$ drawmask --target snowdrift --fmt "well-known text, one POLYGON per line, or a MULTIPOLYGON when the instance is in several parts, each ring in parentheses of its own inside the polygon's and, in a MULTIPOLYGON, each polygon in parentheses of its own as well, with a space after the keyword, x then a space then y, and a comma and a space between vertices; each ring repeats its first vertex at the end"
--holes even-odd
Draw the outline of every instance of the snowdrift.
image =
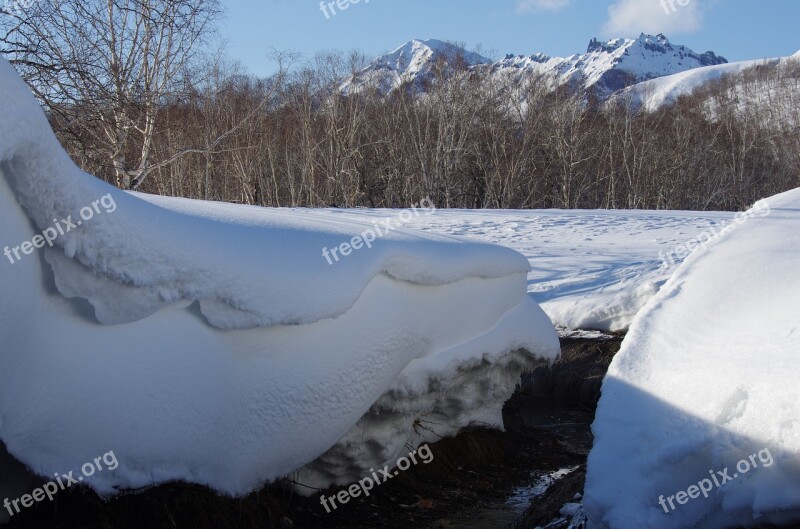
POLYGON ((798 258, 800 243, 800 189, 768 198, 769 212, 729 226, 703 250, 691 254, 660 291, 636 317, 606 377, 593 429, 596 441, 589 457, 585 495, 585 509, 594 528, 622 528, 646 527, 655 529, 747 527, 800 521, 800 394, 797 365, 800 328, 798 258))
MULTIPOLYGON (((269 210, 124 193, 80 171, 62 150, 31 93, 5 60, 0 60, 0 248, 10 250, 0 259, 0 294, 5 305, 0 318, 0 437, 12 455, 42 477, 73 470, 112 450, 120 462, 116 470, 98 473, 84 481, 102 496, 176 480, 204 484, 226 495, 243 495, 270 481, 302 468, 300 482, 319 487, 357 480, 435 435, 449 435, 474 422, 502 428, 501 408, 526 366, 558 355, 558 340, 551 322, 526 293, 527 259, 507 248, 397 229, 331 265, 321 254, 374 226, 370 223, 322 221, 299 210, 269 210), (424 417, 439 425, 432 432, 414 429, 414 422, 424 417)), ((3 475, 5 491, 27 487, 3 475)))

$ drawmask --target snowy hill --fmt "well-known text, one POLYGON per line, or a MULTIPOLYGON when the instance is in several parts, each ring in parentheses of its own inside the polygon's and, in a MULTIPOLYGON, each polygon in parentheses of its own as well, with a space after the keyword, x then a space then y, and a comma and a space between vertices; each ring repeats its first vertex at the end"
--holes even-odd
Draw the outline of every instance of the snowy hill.
POLYGON ((643 105, 649 110, 655 110, 663 106, 675 102, 679 97, 691 94, 697 89, 723 76, 739 74, 760 65, 780 67, 791 60, 797 61, 800 57, 800 51, 790 57, 743 61, 702 67, 642 82, 627 88, 620 93, 619 97, 627 99, 636 105, 643 105))
POLYGON ((527 76, 538 75, 552 76, 559 83, 570 83, 586 89, 594 89, 599 96, 604 97, 631 84, 700 67, 727 63, 726 59, 712 52, 698 53, 684 46, 671 44, 664 35, 653 36, 642 34, 636 39, 614 39, 604 42, 592 39, 585 53, 565 57, 551 57, 538 53, 530 55, 509 55, 496 62, 453 45, 434 40, 422 41, 410 41, 391 53, 377 58, 354 79, 349 80, 342 86, 345 91, 357 91, 368 84, 375 85, 384 95, 404 82, 411 83, 417 90, 422 90, 425 82, 432 78, 434 65, 441 60, 452 68, 468 68, 498 78, 510 77, 514 80, 522 82, 527 76))

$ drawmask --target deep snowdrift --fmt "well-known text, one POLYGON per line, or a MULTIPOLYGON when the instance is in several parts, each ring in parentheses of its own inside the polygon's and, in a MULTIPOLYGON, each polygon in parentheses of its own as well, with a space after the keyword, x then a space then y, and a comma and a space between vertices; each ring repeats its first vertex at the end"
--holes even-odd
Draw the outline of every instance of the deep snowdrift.
POLYGON ((593 429, 596 441, 589 458, 585 496, 586 511, 596 528, 721 528, 800 520, 800 394, 797 364, 800 327, 798 257, 800 245, 800 189, 767 199, 772 213, 731 226, 704 251, 692 254, 636 318, 606 377, 593 429))
POLYGON ((316 486, 359 480, 370 466, 382 467, 427 438, 413 429, 415 419, 434 417, 436 434, 447 435, 476 420, 501 428, 500 408, 523 370, 539 358, 554 359, 559 345, 551 322, 526 293, 527 261, 512 249, 396 230, 330 266, 321 254, 324 247, 332 248, 373 227, 372 223, 321 221, 298 211, 238 207, 123 193, 78 170, 59 146, 35 100, 7 62, 0 58, 0 248, 8 246, 12 257, 0 256, 0 292, 6 308, 0 315, 0 437, 12 454, 42 477, 75 469, 112 449, 120 462, 115 470, 96 474, 86 482, 102 495, 177 479, 205 484, 225 494, 240 495, 327 455, 302 472, 316 486), (55 226, 54 247, 26 252, 55 226), (81 209, 94 207, 92 218, 78 225, 81 209), (349 433, 357 423, 358 440, 349 433))

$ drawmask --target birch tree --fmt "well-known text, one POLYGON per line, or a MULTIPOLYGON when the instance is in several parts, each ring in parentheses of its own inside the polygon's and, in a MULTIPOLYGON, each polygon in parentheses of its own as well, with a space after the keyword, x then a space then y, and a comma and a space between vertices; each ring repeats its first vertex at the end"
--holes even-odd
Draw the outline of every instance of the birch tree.
POLYGON ((140 186, 150 173, 184 153, 179 151, 165 160, 154 160, 153 142, 159 121, 159 111, 164 103, 180 95, 182 75, 196 57, 203 43, 211 34, 220 11, 218 0, 49 0, 30 4, 24 9, 9 10, 4 15, 3 50, 48 110, 84 131, 90 131, 90 138, 83 137, 113 168, 117 185, 124 189, 134 189, 140 186))

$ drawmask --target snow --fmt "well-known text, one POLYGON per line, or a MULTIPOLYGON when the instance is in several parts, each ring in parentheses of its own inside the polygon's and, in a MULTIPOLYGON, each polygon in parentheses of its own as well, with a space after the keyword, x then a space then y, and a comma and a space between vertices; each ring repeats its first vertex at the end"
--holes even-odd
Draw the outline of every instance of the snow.
POLYGON ((769 198, 770 214, 734 224, 704 250, 690 255, 662 289, 636 317, 606 376, 593 430, 595 442, 589 458, 585 496, 586 511, 595 528, 648 527, 658 529, 694 527, 715 528, 762 525, 800 521, 800 421, 800 395, 796 371, 799 319, 800 279, 797 274, 797 249, 800 245, 800 189, 769 198), (718 478, 707 498, 676 495, 713 476, 718 478), (670 508, 668 497, 672 496, 675 509, 670 508), (721 477, 726 468, 731 480, 721 477), (663 496, 666 508, 658 503, 663 496))
POLYGON ((445 64, 453 66, 458 62, 463 61, 463 66, 471 66, 490 63, 491 60, 476 53, 467 51, 455 45, 434 39, 420 40, 415 39, 404 44, 391 52, 376 59, 354 77, 344 82, 340 88, 343 93, 357 93, 363 89, 366 84, 378 87, 382 93, 387 94, 407 82, 418 82, 432 75, 438 61, 442 60, 445 64))
MULTIPOLYGON (((42 477, 73 470, 112 449, 120 461, 117 470, 95 474, 86 483, 103 496, 175 480, 202 484, 235 497, 297 470, 317 486, 359 480, 369 466, 382 467, 435 434, 415 431, 415 421, 435 420, 434 433, 448 436, 477 421, 501 429, 501 406, 513 391, 522 370, 558 354, 558 337, 548 318, 526 293, 528 261, 511 249, 432 234, 418 234, 399 228, 330 265, 321 253, 375 226, 372 222, 323 218, 302 210, 270 210, 124 193, 78 170, 58 144, 34 98, 6 61, 0 58, 0 217, 4 246, 14 247, 28 241, 101 198, 115 206, 56 238, 55 243, 13 264, 0 255, 0 290, 7 310, 0 314, 0 437, 12 455, 42 477)), ((4 483, 4 492, 27 494, 25 479, 4 483)))
MULTIPOLYGON (((644 106, 647 110, 654 111, 661 107, 676 102, 679 97, 692 94, 696 89, 712 81, 727 75, 733 75, 738 74, 748 69, 763 65, 779 66, 786 63, 788 58, 770 58, 761 60, 750 60, 702 67, 638 83, 621 92, 617 97, 632 100, 635 104, 644 106)), ((797 58, 797 54, 791 58, 797 58)))
MULTIPOLYGON (((596 441, 588 464, 585 506, 596 527, 716 527, 748 522, 800 519, 798 396, 794 374, 799 288, 794 250, 800 242, 800 190, 771 198, 769 212, 738 223, 731 213, 710 212, 571 210, 500 211, 414 210, 406 223, 330 265, 322 253, 399 215, 396 210, 264 209, 121 192, 77 169, 58 144, 35 100, 7 62, 0 59, 0 218, 4 246, 18 246, 105 196, 115 205, 55 240, 56 244, 13 264, 0 254, 0 291, 8 309, 0 315, 0 435, 10 453, 41 477, 70 471, 113 449, 120 467, 96 474, 86 483, 102 495, 178 480, 207 485, 223 494, 238 496, 291 472, 301 492, 354 482, 423 443, 435 441, 476 423, 502 429, 501 405, 513 392, 522 370, 558 354, 557 324, 564 336, 575 336, 578 329, 631 330, 607 375, 594 429, 596 441), (657 500, 766 449, 775 460, 665 514, 657 500), (707 241, 683 263, 666 264, 663 256, 696 240, 707 241)), ((0 453, 4 495, 14 497, 30 491, 29 477, 0 453)), ((582 516, 571 503, 563 515, 582 516)))
MULTIPOLYGON (((726 212, 709 212, 625 210, 437 210, 409 221, 409 228, 433 233, 452 235, 505 245, 519 252, 529 259, 531 270, 528 275, 528 291, 556 325, 565 329, 592 329, 618 331, 627 329, 636 314, 666 281, 675 266, 664 258, 691 241, 712 236, 733 222, 734 214, 726 212)), ((395 211, 370 209, 353 210, 327 209, 309 213, 327 222, 385 219, 396 215, 395 211)))

